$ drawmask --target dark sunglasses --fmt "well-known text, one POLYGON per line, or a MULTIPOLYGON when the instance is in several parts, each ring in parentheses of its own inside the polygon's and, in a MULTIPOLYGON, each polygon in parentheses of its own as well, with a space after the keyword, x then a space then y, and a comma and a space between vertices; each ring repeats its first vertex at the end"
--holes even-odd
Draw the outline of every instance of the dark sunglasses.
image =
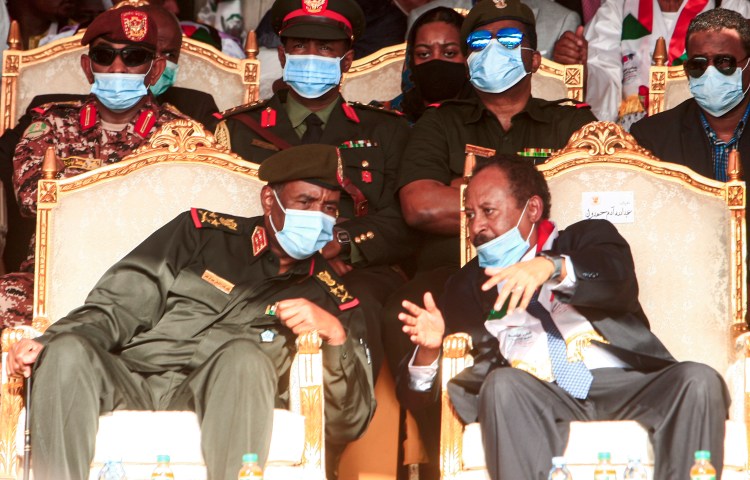
POLYGON ((703 57, 694 57, 687 60, 683 65, 686 72, 690 77, 697 78, 702 76, 711 64, 721 73, 727 76, 731 75, 736 71, 738 60, 730 55, 717 55, 710 59, 703 57))
POLYGON ((90 49, 88 54, 91 60, 98 65, 109 66, 114 62, 116 57, 120 56, 124 65, 128 67, 134 67, 142 65, 153 60, 155 56, 154 52, 138 46, 128 46, 121 49, 117 49, 106 46, 95 46, 90 49))
MULTIPOLYGON (((517 48, 521 45, 524 34, 519 30, 515 28, 505 28, 499 30, 494 36, 501 45, 510 50, 517 48)), ((475 30, 469 35, 466 41, 470 50, 475 51, 481 50, 487 47, 493 38, 493 34, 487 30, 475 30)))

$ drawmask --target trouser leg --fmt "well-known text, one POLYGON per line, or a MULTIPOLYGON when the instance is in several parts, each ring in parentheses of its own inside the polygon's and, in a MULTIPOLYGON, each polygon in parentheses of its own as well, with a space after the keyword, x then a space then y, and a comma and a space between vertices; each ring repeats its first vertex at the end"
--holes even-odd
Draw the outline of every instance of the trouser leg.
POLYGON ((593 407, 590 402, 577 401, 556 385, 542 381, 524 371, 504 366, 490 372, 480 389, 478 409, 488 471, 492 480, 543 480, 547 478, 553 456, 562 455, 568 439, 570 421, 591 419, 593 414, 593 407))
POLYGON ((277 394, 278 376, 273 363, 256 342, 246 339, 236 339, 227 343, 219 349, 199 368, 189 375, 175 393, 169 405, 170 410, 190 409, 196 412, 201 424, 203 454, 207 465, 209 480, 235 480, 241 464, 242 454, 253 452, 259 454, 260 464, 264 465, 269 451, 273 420, 273 411, 277 394))
POLYGON ((717 470, 717 479, 722 475, 725 427, 729 404, 728 392, 720 375, 708 366, 692 362, 682 362, 651 373, 606 369, 594 371, 595 383, 590 396, 597 404, 597 418, 616 420, 636 420, 648 430, 654 447, 656 464, 654 478, 688 478, 695 450, 711 450, 713 464, 717 470))
POLYGON ((90 463, 93 457, 99 414, 125 408, 148 410, 154 408, 150 391, 142 378, 128 370, 123 362, 115 356, 94 345, 84 337, 69 333, 54 336, 44 349, 35 367, 33 378, 31 410, 32 462, 35 480, 77 480, 88 478, 90 463))

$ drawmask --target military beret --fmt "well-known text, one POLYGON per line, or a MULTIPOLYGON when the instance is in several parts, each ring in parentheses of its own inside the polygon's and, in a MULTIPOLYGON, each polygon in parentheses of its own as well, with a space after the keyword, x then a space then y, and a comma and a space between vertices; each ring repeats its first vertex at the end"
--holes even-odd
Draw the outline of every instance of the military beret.
POLYGON ((307 144, 292 147, 281 151, 269 157, 261 163, 258 171, 260 179, 272 184, 300 180, 306 181, 330 189, 340 189, 339 178, 340 161, 337 148, 331 145, 307 144))
POLYGON ((307 38, 325 40, 331 40, 348 39, 353 41, 361 36, 365 27, 365 17, 361 8, 355 0, 276 0, 271 9, 271 19, 274 30, 282 37, 307 38))
POLYGON ((82 45, 87 45, 97 38, 102 37, 106 40, 113 43, 138 44, 155 50, 157 46, 157 26, 155 21, 149 13, 147 7, 122 7, 109 9, 96 17, 88 27, 82 39, 82 45))
POLYGON ((461 30, 462 48, 466 53, 466 40, 471 32, 482 26, 501 20, 515 20, 535 28, 535 18, 533 13, 530 8, 519 0, 479 0, 468 13, 462 25, 461 30))

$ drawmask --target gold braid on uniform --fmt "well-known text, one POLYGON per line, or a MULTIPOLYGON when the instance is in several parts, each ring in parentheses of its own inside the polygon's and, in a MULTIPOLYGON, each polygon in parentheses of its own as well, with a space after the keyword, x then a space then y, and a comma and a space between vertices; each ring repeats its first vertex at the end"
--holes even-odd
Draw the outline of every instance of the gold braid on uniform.
POLYGON ((231 150, 231 141, 229 131, 226 120, 222 120, 216 127, 215 130, 214 135, 218 144, 226 147, 231 150))

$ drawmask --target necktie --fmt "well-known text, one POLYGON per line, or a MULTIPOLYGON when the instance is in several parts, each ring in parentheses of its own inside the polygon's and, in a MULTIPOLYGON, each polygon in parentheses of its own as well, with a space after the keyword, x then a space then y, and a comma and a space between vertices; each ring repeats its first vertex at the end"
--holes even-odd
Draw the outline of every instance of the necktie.
POLYGON ((552 369, 557 384, 577 399, 586 399, 593 377, 583 361, 568 362, 566 343, 559 330, 552 319, 549 312, 539 303, 537 295, 534 296, 526 309, 528 313, 540 320, 547 335, 547 340, 552 369))
POLYGON ((306 130, 301 139, 301 144, 306 144, 319 143, 323 133, 322 126, 323 122, 316 114, 312 113, 304 120, 306 126, 306 130))

